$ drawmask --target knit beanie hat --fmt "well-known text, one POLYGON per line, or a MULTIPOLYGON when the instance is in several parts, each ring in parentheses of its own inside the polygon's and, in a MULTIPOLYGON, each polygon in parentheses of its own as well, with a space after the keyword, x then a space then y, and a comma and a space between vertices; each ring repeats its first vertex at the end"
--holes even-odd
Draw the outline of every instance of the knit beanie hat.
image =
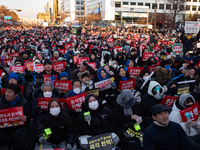
POLYGON ((63 77, 67 77, 69 80, 69 77, 67 73, 65 72, 61 72, 59 76, 59 80, 60 79, 63 77))
POLYGON ((13 78, 19 81, 19 79, 16 73, 12 72, 12 74, 11 72, 7 79, 8 82, 11 78, 13 78))

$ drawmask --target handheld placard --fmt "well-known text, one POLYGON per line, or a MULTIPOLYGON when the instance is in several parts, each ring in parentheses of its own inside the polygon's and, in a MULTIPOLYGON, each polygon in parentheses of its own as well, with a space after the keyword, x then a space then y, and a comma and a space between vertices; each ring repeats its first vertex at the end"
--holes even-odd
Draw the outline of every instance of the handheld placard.
POLYGON ((141 128, 139 124, 137 123, 136 123, 133 125, 136 131, 139 131, 141 128))
POLYGON ((88 121, 88 125, 90 125, 91 118, 90 113, 89 111, 84 113, 84 118, 87 123, 88 121))
MULTIPOLYGON (((190 121, 191 113, 190 112, 186 112, 185 115, 187 119, 187 121, 190 121)), ((189 129, 189 136, 190 134, 190 127, 189 129)))

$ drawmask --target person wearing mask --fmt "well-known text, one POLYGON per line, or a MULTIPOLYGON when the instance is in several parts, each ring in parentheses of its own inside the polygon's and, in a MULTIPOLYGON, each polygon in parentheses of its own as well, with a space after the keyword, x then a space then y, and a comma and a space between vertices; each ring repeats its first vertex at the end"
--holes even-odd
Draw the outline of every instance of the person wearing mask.
POLYGON ((93 82, 90 78, 89 74, 87 73, 83 73, 80 78, 80 80, 82 83, 82 92, 83 92, 93 89, 93 82))
POLYGON ((157 67, 156 80, 158 83, 162 85, 162 86, 167 84, 168 81, 172 79, 172 71, 169 66, 169 62, 167 60, 163 60, 162 62, 161 60, 160 66, 157 67))
POLYGON ((54 75, 52 74, 57 75, 57 77, 59 77, 59 73, 56 71, 52 69, 52 62, 50 60, 46 60, 44 63, 44 68, 45 68, 43 72, 41 72, 42 74, 47 75, 54 75))
POLYGON ((36 150, 40 149, 40 144, 42 144, 42 148, 65 148, 68 150, 76 150, 75 139, 75 133, 74 128, 72 124, 71 118, 63 112, 63 110, 60 101, 56 99, 51 99, 48 104, 48 110, 47 114, 40 119, 37 126, 36 133, 36 138, 39 143, 36 144, 34 149, 36 150), (47 139, 44 138, 43 135, 44 130, 48 128, 50 128, 52 133, 50 137, 47 139))
POLYGON ((102 68, 105 64, 106 65, 111 66, 112 64, 112 62, 109 54, 105 54, 102 58, 100 63, 101 65, 102 68))
POLYGON ((154 81, 150 81, 147 93, 142 97, 140 105, 141 109, 140 110, 143 117, 151 117, 151 111, 150 111, 153 106, 160 103, 163 98, 162 95, 163 97, 163 91, 162 87, 158 82, 154 81))
POLYGON ((169 108, 168 108, 161 104, 157 104, 153 106, 151 110, 152 117, 154 121, 145 131, 143 137, 143 149, 146 150, 192 150, 190 143, 185 133, 180 125, 170 120, 169 122, 169 108))
POLYGON ((111 110, 103 106, 100 102, 99 98, 92 94, 90 94, 86 96, 85 102, 82 103, 82 110, 78 117, 76 119, 75 126, 77 130, 77 133, 81 135, 83 135, 78 138, 79 139, 81 148, 84 149, 88 149, 88 142, 84 143, 83 141, 87 140, 88 137, 90 137, 98 135, 107 133, 111 133, 113 140, 113 141, 116 146, 119 141, 119 140, 118 136, 114 133, 115 122, 115 119, 113 114, 111 110), (85 121, 84 114, 86 112, 90 111, 90 116, 91 120, 89 121, 85 121))
POLYGON ((93 53, 91 53, 89 59, 90 59, 90 63, 96 63, 96 68, 99 69, 101 67, 100 64, 99 60, 97 59, 95 54, 93 53))
MULTIPOLYGON (((115 73, 116 71, 117 73, 117 68, 119 67, 118 62, 114 60, 113 62, 112 60, 112 66, 111 64, 110 68, 113 73, 113 74, 112 73, 110 74, 108 70, 107 70, 110 75, 112 75, 115 73)), ((105 69, 106 64, 104 67, 105 69)), ((109 66, 108 65, 108 67, 109 67, 109 66)))
POLYGON ((133 127, 133 124, 137 123, 141 124, 143 121, 142 117, 139 114, 138 108, 131 90, 127 89, 124 89, 118 96, 116 101, 113 105, 113 112, 115 116, 116 126, 117 124, 116 130, 116 134, 119 136, 120 140, 120 144, 122 149, 125 150, 130 150, 135 149, 139 150, 142 149, 140 142, 138 138, 127 138, 124 134, 127 129, 133 127), (133 140, 135 140, 134 144, 130 142, 133 140))
POLYGON ((174 81, 169 81, 167 84, 167 90, 165 94, 166 95, 175 96, 179 96, 177 95, 178 91, 177 83, 174 81))
MULTIPOLYGON (((59 98, 60 93, 58 89, 54 87, 50 84, 48 83, 44 83, 41 87, 41 88, 36 89, 33 93, 33 100, 31 108, 31 117, 35 119, 36 118, 41 114, 40 111, 41 111, 40 107, 37 106, 38 102, 38 98, 44 97, 53 98, 59 98)), ((42 115, 45 115, 46 113, 46 111, 44 111, 43 110, 42 115)))
POLYGON ((200 145, 198 141, 200 137, 200 123, 199 119, 195 122, 194 120, 194 122, 189 119, 188 118, 187 122, 183 122, 180 112, 180 111, 185 109, 191 106, 195 103, 195 100, 193 96, 189 94, 182 94, 179 98, 174 104, 172 108, 172 110, 169 116, 169 120, 178 123, 182 127, 188 137, 189 140, 191 144, 193 149, 196 150, 200 149, 200 145))
POLYGON ((155 57, 149 57, 146 62, 146 63, 143 68, 143 70, 148 70, 148 66, 156 65, 157 61, 156 61, 155 57))
POLYGON ((140 76, 137 80, 135 86, 135 90, 139 91, 141 93, 141 97, 145 94, 147 93, 149 85, 151 79, 149 79, 150 72, 146 70, 142 70, 144 71, 141 71, 140 76), (142 87, 142 86, 145 81, 148 80, 148 82, 142 87), (142 88, 141 90, 141 86, 142 88))
POLYGON ((88 71, 90 72, 88 73, 95 75, 96 73, 95 69, 87 64, 88 63, 84 62, 80 65, 80 67, 72 71, 70 78, 71 80, 78 79, 79 79, 78 75, 77 77, 78 73, 82 72, 81 73, 88 71))
POLYGON ((39 72, 36 76, 36 81, 30 82, 29 83, 26 90, 26 97, 31 103, 33 99, 32 94, 35 90, 36 89, 40 88, 43 84, 43 75, 40 73, 39 72))
POLYGON ((72 48, 73 47, 69 47, 68 51, 66 51, 68 52, 64 54, 64 57, 70 65, 70 68, 74 67, 73 66, 73 56, 75 56, 75 54, 72 48))
POLYGON ((27 141, 29 134, 30 130, 28 124, 30 121, 31 120, 30 115, 31 111, 29 102, 26 100, 20 92, 21 89, 20 89, 19 85, 11 83, 9 83, 8 85, 7 83, 5 94, 4 93, 0 100, 0 110, 5 109, 11 108, 18 107, 22 106, 24 115, 23 115, 19 117, 21 121, 22 121, 26 124, 12 127, 2 128, 0 130, 0 143, 1 147, 3 145, 8 146, 13 145, 13 149, 15 150, 22 149, 29 149, 25 146, 27 146, 27 141))

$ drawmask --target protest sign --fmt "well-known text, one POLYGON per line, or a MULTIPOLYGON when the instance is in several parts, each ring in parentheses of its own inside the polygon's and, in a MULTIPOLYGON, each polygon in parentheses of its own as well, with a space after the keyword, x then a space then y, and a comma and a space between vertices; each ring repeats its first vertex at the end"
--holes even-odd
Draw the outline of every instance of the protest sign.
MULTIPOLYGON (((52 84, 51 77, 52 75, 47 75, 43 74, 43 82, 46 83, 52 84)), ((57 80, 57 76, 58 75, 53 75, 56 76, 56 79, 54 80, 57 80)))
POLYGON ((168 45, 169 42, 167 41, 162 41, 160 42, 164 45, 168 45))
POLYGON ((200 43, 196 43, 197 48, 200 48, 200 43))
POLYGON ((166 105, 164 106, 172 107, 174 103, 179 97, 172 96, 168 95, 166 95, 162 100, 160 103, 161 104, 166 105))
MULTIPOLYGON (((122 52, 122 47, 120 46, 116 47, 113 48, 113 49, 119 52, 122 52)), ((109 55, 110 55, 110 54, 109 53, 109 55)))
POLYGON ((11 72, 15 72, 18 73, 16 72, 23 73, 25 70, 25 66, 10 66, 10 68, 9 68, 11 72))
POLYGON ((182 55, 183 53, 183 47, 182 43, 174 43, 172 46, 172 53, 175 55, 182 55))
POLYGON ((146 60, 150 57, 153 57, 154 55, 154 53, 150 52, 147 52, 143 53, 142 61, 143 60, 144 61, 148 61, 146 60))
POLYGON ((88 63, 88 65, 95 69, 97 69, 96 66, 98 64, 94 63, 88 63))
POLYGON ((177 94, 180 95, 187 93, 189 93, 190 85, 178 85, 178 90, 177 94))
POLYGON ((139 77, 141 72, 143 69, 143 67, 128 67, 128 70, 127 71, 130 75, 130 77, 135 77, 133 76, 138 77, 139 77))
POLYGON ((73 47, 72 46, 70 43, 66 45, 64 45, 64 47, 67 51, 69 47, 73 47))
POLYGON ((77 63, 76 61, 78 67, 85 61, 89 62, 89 57, 81 57, 76 59, 77 63))
POLYGON ((67 51, 65 49, 60 49, 58 50, 63 56, 67 51))
POLYGON ((23 112, 23 107, 21 106, 19 107, 15 107, 4 109, 0 109, 0 128, 4 128, 13 127, 21 125, 22 125, 26 124, 22 121, 21 122, 20 116, 24 115, 23 112))
POLYGON ((156 51, 160 51, 161 49, 161 47, 157 45, 154 46, 156 47, 152 48, 156 51))
POLYGON ((65 103, 65 99, 63 98, 58 98, 44 97, 39 97, 37 101, 37 105, 39 108, 40 106, 42 110, 47 110, 48 108, 48 104, 51 99, 58 99, 61 103, 62 108, 64 111, 65 103))
POLYGON ((151 72, 155 72, 156 74, 157 70, 157 67, 160 65, 155 65, 151 66, 148 66, 148 70, 151 74, 151 72))
POLYGON ((53 63, 52 65, 52 69, 56 71, 61 71, 65 70, 66 64, 65 66, 65 61, 60 61, 62 62, 53 63))
POLYGON ((199 117, 199 105, 198 100, 196 103, 189 107, 185 109, 180 111, 180 116, 181 114, 182 120, 183 122, 187 122, 187 117, 185 115, 186 112, 189 112, 191 115, 190 120, 193 121, 197 121, 197 120, 199 117))
MULTIPOLYGON (((21 90, 20 91, 24 96, 24 86, 22 84, 20 87, 21 90)), ((5 93, 6 89, 7 88, 1 88, 0 92, 1 90, 1 96, 5 93)))
POLYGON ((9 58, 10 56, 11 58, 15 56, 18 57, 19 57, 19 53, 12 53, 14 54, 9 54, 9 58))
POLYGON ((142 132, 138 132, 134 131, 130 128, 129 127, 126 131, 126 134, 130 136, 131 137, 135 137, 139 139, 141 143, 142 146, 143 144, 143 133, 142 132))
POLYGON ((99 88, 100 92, 101 91, 111 88, 111 80, 109 77, 109 79, 101 81, 94 83, 95 88, 99 88))
POLYGON ((199 31, 199 22, 197 21, 185 21, 185 33, 198 33, 199 31))
POLYGON ((108 38, 107 41, 107 43, 112 42, 113 42, 113 38, 108 38))
POLYGON ((11 57, 10 59, 0 59, 1 63, 2 61, 5 66, 10 65, 11 61, 12 61, 11 57))
POLYGON ((114 143, 113 142, 111 133, 108 133, 104 134, 93 136, 89 138, 88 139, 88 149, 91 150, 110 150, 114 147, 114 143))
POLYGON ((85 92, 87 92, 87 96, 89 94, 93 94, 97 96, 99 96, 99 89, 97 88, 98 89, 93 89, 85 92))
POLYGON ((168 56, 169 55, 161 55, 160 58, 162 60, 166 60, 168 56))
POLYGON ((143 44, 140 44, 140 51, 144 50, 146 47, 147 49, 147 45, 143 44))
POLYGON ((61 91, 62 93, 66 93, 66 92, 71 90, 72 82, 72 80, 58 80, 54 81, 55 88, 58 88, 60 92, 61 91))
POLYGON ((85 92, 83 93, 82 93, 78 95, 70 97, 65 99, 68 107, 69 109, 75 111, 76 112, 80 112, 82 107, 82 103, 84 102, 87 95, 87 93, 85 92))
POLYGON ((125 81, 121 81, 119 82, 118 91, 123 91, 121 90, 127 89, 134 90, 136 81, 136 78, 132 79, 130 79, 125 81))

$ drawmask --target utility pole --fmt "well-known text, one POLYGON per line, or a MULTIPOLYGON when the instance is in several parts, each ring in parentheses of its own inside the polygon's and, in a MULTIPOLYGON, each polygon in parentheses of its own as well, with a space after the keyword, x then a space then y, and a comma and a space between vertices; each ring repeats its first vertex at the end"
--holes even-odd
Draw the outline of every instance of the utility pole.
POLYGON ((157 4, 157 0, 155 0, 155 9, 154 22, 154 29, 156 29, 156 16, 157 4))
POLYGON ((121 5, 121 28, 122 26, 122 14, 123 10, 122 5, 123 4, 122 1, 120 1, 121 5))

